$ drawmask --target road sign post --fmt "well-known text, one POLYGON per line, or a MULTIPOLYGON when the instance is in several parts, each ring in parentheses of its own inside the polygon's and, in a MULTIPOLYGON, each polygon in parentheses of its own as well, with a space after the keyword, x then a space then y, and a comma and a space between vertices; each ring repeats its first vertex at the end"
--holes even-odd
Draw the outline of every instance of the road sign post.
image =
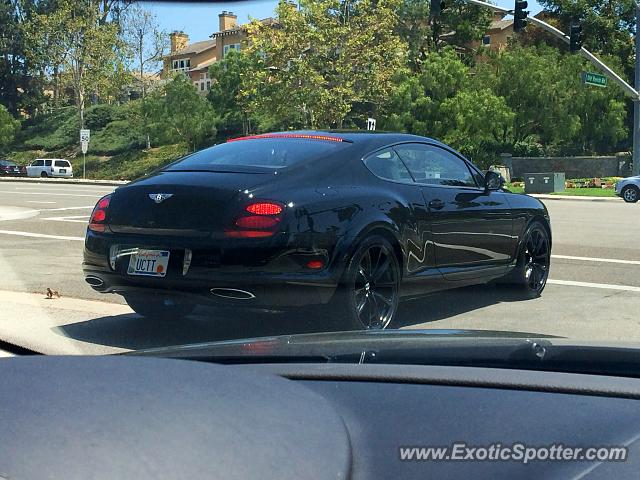
POLYGON ((83 155, 83 179, 87 178, 86 177, 86 154, 88 150, 88 146, 90 139, 90 129, 80 129, 80 138, 81 148, 83 155))

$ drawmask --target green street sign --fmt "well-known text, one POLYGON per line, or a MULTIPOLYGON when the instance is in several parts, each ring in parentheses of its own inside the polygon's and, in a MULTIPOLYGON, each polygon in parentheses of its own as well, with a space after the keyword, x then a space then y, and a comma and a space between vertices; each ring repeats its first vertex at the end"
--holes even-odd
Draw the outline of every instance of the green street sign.
POLYGON ((583 84, 590 85, 601 87, 605 87, 608 80, 606 76, 600 74, 588 72, 582 72, 581 76, 583 84))

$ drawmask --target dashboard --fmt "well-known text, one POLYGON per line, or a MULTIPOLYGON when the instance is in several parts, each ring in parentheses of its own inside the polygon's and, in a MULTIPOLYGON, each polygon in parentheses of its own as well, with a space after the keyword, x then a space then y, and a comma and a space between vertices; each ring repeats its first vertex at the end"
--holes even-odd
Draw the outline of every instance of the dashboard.
POLYGON ((242 479, 297 479, 554 478, 636 478, 640 467, 640 380, 620 377, 484 368, 399 365, 318 364, 272 364, 220 365, 194 361, 138 357, 28 357, 0 358, 0 419, 3 441, 0 451, 0 479, 97 479, 116 478, 155 479, 199 478, 242 479), (458 442, 471 446, 524 444, 535 447, 556 444, 571 446, 625 446, 628 450, 626 461, 489 461, 401 460, 401 447, 447 447, 458 442))

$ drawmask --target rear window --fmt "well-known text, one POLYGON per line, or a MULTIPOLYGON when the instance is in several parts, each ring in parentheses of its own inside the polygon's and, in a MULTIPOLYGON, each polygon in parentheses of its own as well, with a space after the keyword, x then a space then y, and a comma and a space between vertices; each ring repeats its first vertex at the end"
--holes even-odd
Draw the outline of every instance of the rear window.
POLYGON ((333 153, 350 145, 350 143, 321 140, 301 139, 289 138, 291 139, 251 139, 231 142, 215 146, 195 153, 171 165, 166 169, 171 171, 188 170, 214 170, 218 167, 227 167, 240 166, 244 167, 283 168, 302 162, 322 157, 333 153))
POLYGON ((57 160, 54 165, 57 167, 68 167, 70 166, 69 162, 68 162, 64 160, 57 160))

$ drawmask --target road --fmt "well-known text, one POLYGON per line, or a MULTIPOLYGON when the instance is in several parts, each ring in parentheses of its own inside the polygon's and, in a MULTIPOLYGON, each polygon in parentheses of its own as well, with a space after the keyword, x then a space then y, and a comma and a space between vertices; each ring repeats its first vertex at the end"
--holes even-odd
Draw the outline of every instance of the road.
MULTIPOLYGON (((274 312, 199 311, 183 322, 160 322, 137 317, 118 295, 99 295, 84 283, 81 268, 83 237, 89 215, 96 200, 114 189, 107 186, 0 182, 0 339, 45 353, 77 353, 98 354, 203 341, 322 330, 322 310, 318 309, 301 319, 274 312), (45 299, 46 287, 60 291, 62 298, 45 299)), ((554 239, 550 282, 541 298, 520 302, 509 289, 488 286, 466 288, 403 303, 395 326, 401 328, 462 328, 535 332, 588 340, 640 341, 640 237, 639 206, 616 202, 549 200, 547 204, 551 216, 554 239)))

